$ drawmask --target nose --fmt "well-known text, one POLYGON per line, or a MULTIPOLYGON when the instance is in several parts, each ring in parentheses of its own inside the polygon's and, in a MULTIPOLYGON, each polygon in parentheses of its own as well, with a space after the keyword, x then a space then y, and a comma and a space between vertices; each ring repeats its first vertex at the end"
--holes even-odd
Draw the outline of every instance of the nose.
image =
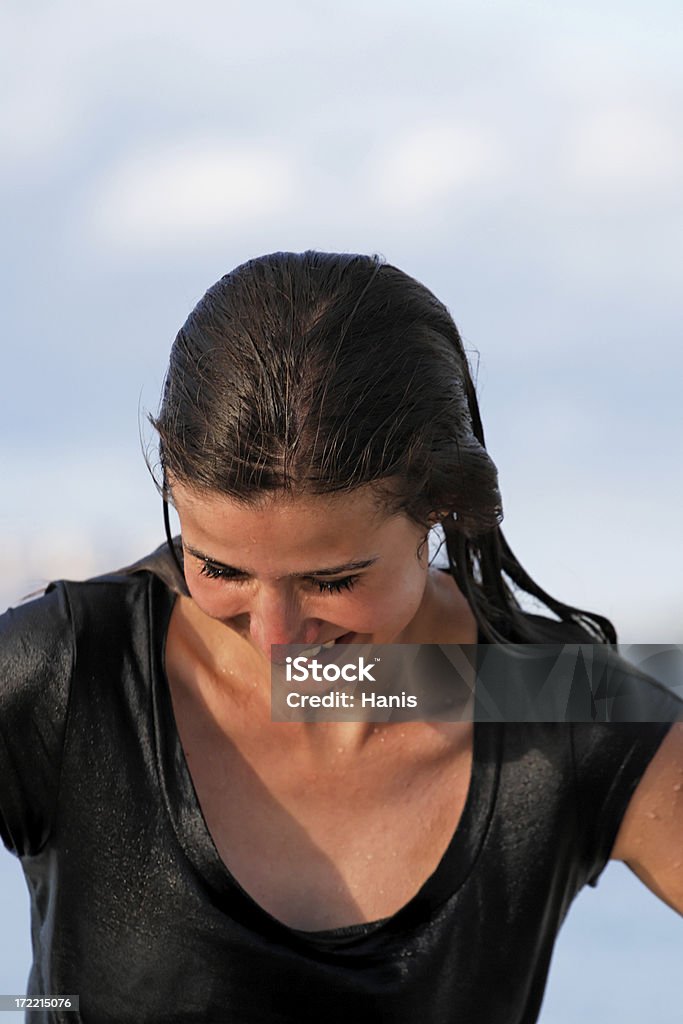
POLYGON ((271 645, 283 644, 312 644, 316 639, 320 630, 321 620, 304 617, 300 604, 295 595, 288 591, 275 586, 262 585, 249 611, 249 632, 252 643, 270 660, 272 655, 271 645))

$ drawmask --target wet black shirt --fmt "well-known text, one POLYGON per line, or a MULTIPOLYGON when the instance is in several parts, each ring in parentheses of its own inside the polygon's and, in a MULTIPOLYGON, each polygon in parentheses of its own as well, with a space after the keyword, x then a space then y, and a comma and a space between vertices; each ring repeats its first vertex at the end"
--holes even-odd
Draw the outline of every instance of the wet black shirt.
POLYGON ((652 687, 653 722, 642 724, 474 724, 472 777, 462 818, 436 871, 401 911, 378 924, 311 934, 282 926, 245 893, 221 861, 201 813, 175 723, 163 662, 165 635, 175 596, 161 577, 145 570, 85 582, 52 584, 45 596, 0 617, 0 833, 6 846, 21 859, 31 895, 33 962, 27 990, 32 994, 80 994, 79 1013, 32 1013, 29 1020, 124 1024, 326 1022, 366 1019, 394 1024, 470 1022, 481 1024, 529 1024, 537 1019, 556 935, 574 897, 586 883, 594 886, 607 861, 630 796, 670 726, 662 717, 679 718, 682 702, 652 687))

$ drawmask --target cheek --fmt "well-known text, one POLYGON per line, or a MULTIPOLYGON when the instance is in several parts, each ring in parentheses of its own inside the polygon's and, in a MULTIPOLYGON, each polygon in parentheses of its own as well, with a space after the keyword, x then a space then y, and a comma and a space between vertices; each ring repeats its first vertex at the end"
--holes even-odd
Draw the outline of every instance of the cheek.
MULTIPOLYGON (((417 564, 410 564, 400 573, 392 576, 363 598, 363 608, 359 618, 366 622, 365 630, 369 632, 378 632, 385 628, 403 628, 408 624, 417 612, 423 599, 428 572, 417 564)), ((361 622, 357 631, 364 631, 361 622)))
POLYGON ((396 595, 394 602, 396 618, 402 620, 402 624, 405 625, 410 621, 417 612, 423 599, 425 583, 425 578, 422 574, 418 577, 413 577, 410 581, 406 581, 400 591, 396 595))
POLYGON ((246 610, 244 601, 239 594, 239 589, 236 585, 226 586, 218 580, 215 581, 197 576, 186 580, 191 597, 202 612, 212 618, 222 620, 236 617, 246 610))

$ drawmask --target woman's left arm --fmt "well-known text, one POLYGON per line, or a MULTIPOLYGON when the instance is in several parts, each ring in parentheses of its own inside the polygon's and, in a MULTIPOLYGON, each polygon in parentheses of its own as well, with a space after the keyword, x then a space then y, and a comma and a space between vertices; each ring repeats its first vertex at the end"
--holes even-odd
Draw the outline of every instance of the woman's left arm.
POLYGON ((683 722, 674 722, 646 770, 629 803, 609 859, 623 861, 653 893, 683 916, 683 722))

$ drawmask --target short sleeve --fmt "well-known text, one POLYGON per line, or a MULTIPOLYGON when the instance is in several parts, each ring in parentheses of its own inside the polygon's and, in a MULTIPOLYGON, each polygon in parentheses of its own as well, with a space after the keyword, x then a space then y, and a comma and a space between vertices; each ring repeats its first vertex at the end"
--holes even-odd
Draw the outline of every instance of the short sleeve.
MULTIPOLYGON (((680 711, 680 702, 672 696, 670 707, 671 717, 669 721, 626 723, 622 722, 589 724, 577 723, 570 725, 577 794, 578 823, 584 882, 594 887, 608 862, 622 821, 633 793, 680 711)), ((657 704, 661 708, 661 695, 657 704)))
POLYGON ((69 692, 74 659, 73 629, 66 587, 60 583, 51 585, 43 596, 24 605, 9 610, 0 617, 0 837, 9 851, 19 856, 34 855, 43 847, 51 832, 58 792, 69 692))

